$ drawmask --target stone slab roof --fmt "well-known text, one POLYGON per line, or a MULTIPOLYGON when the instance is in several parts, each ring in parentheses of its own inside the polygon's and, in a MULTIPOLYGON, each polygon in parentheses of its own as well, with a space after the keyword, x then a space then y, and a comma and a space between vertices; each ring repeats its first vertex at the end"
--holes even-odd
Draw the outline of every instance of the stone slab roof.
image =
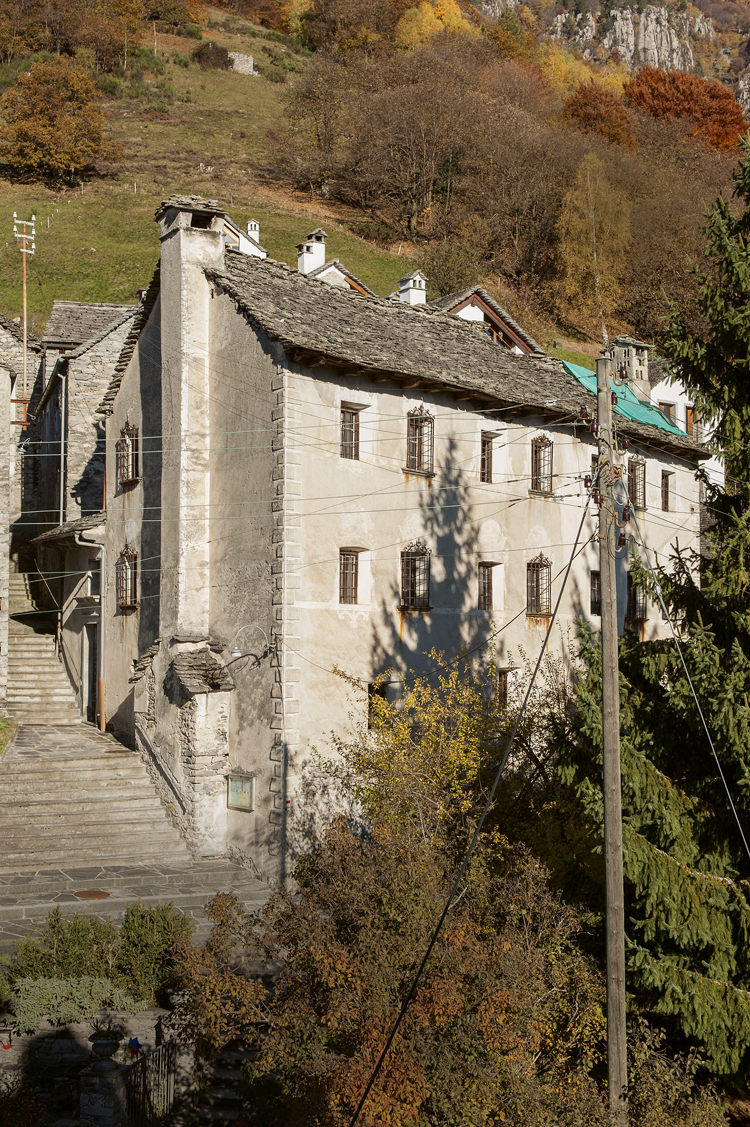
POLYGON ((232 677, 225 665, 207 647, 200 650, 182 653, 175 656, 172 664, 174 675, 185 695, 192 696, 203 693, 229 691, 235 688, 232 677))
MULTIPOLYGON (((19 344, 23 345, 23 329, 21 323, 11 320, 0 313, 0 327, 8 332, 17 340, 19 344)), ((40 346, 37 338, 31 333, 27 331, 27 349, 31 350, 38 351, 40 346)))
POLYGON ((125 340, 117 362, 115 366, 113 377, 97 410, 98 414, 111 415, 114 401, 124 373, 136 347, 142 329, 148 321, 159 293, 160 285, 160 269, 158 263, 148 287, 144 293, 140 304, 135 311, 131 328, 125 340))
POLYGON ((126 312, 119 315, 104 328, 99 332, 79 345, 77 348, 66 351, 65 355, 67 359, 74 359, 80 357, 127 321, 135 316, 138 310, 138 306, 130 306, 126 312))
POLYGON ((545 351, 489 293, 484 287, 478 286, 450 294, 427 303, 434 308, 449 312, 474 295, 479 297, 496 313, 498 317, 530 347, 535 354, 546 355, 545 351))
POLYGON ((373 290, 338 259, 333 259, 327 261, 313 270, 308 272, 307 277, 324 281, 323 275, 330 269, 334 267, 347 278, 349 278, 368 295, 373 297, 377 296, 373 290))
MULTIPOLYGON (((271 259, 261 260, 230 251, 225 254, 225 271, 207 271, 207 275, 227 292, 252 325, 277 342, 302 363, 313 354, 350 370, 386 374, 396 379, 410 377, 426 388, 444 387, 466 393, 462 398, 486 405, 486 409, 513 407, 530 414, 536 410, 551 418, 576 419, 581 403, 596 400, 556 359, 544 355, 521 356, 499 347, 471 323, 426 304, 414 306, 379 298, 371 298, 319 283, 271 259)), ((653 427, 621 417, 620 431, 657 446, 681 451, 691 458, 706 458, 706 451, 691 440, 662 432, 653 427)))
POLYGON ((73 349, 106 331, 113 321, 125 314, 135 312, 137 306, 130 304, 91 303, 67 301, 55 301, 41 341, 43 346, 68 349, 73 349))
POLYGON ((181 211, 186 210, 225 216, 227 211, 215 200, 210 200, 200 197, 174 194, 162 201, 154 215, 156 221, 170 208, 176 208, 181 211))
POLYGON ((674 374, 671 369, 669 359, 656 359, 654 360, 649 360, 648 369, 649 383, 652 389, 665 380, 674 374))
POLYGON ((106 521, 106 512, 101 512, 59 525, 42 533, 33 539, 32 542, 56 540, 103 525, 106 521))

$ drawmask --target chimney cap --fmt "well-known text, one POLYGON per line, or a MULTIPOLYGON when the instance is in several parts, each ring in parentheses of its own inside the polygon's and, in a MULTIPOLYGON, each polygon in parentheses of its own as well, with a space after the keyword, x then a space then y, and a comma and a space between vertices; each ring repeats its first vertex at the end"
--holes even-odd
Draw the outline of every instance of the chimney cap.
POLYGON ((418 279, 426 283, 428 279, 426 275, 419 269, 399 279, 399 284, 402 288, 407 284, 418 279))
POLYGON ((327 240, 327 234, 320 226, 308 234, 305 241, 324 242, 327 240))

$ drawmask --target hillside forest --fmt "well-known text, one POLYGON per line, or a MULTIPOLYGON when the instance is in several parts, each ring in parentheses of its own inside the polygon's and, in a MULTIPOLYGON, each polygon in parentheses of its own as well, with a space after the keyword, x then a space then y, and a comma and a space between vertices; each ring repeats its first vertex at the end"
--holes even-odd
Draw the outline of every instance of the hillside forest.
MULTIPOLYGON (((318 204, 369 245, 399 252, 426 270, 434 296, 481 279, 545 341, 558 334, 593 340, 624 327, 649 340, 658 336, 670 301, 695 310, 696 287, 691 265, 700 260, 704 211, 719 194, 731 192, 730 177, 748 121, 730 83, 740 69, 697 62, 691 73, 648 66, 630 69, 618 49, 578 48, 552 33, 561 25, 546 7, 476 7, 464 0, 426 0, 414 8, 404 0, 238 1, 222 11, 179 0, 148 4, 138 0, 102 0, 93 7, 78 0, 15 0, 0 11, 4 127, 0 147, 10 181, 36 181, 63 192, 85 179, 102 182, 122 177, 137 122, 124 130, 110 127, 111 118, 174 122, 179 102, 201 101, 189 72, 220 74, 229 67, 227 48, 256 51, 261 85, 274 87, 261 110, 262 135, 248 177, 268 194, 318 204), (66 136, 66 113, 80 121, 83 97, 90 133, 53 162, 33 158, 66 136), (158 50, 157 39, 183 49, 158 50), (174 93, 188 79, 187 95, 174 93)), ((737 3, 721 13, 721 35, 741 62, 750 10, 737 3)), ((247 117, 259 99, 257 81, 247 91, 247 117)))

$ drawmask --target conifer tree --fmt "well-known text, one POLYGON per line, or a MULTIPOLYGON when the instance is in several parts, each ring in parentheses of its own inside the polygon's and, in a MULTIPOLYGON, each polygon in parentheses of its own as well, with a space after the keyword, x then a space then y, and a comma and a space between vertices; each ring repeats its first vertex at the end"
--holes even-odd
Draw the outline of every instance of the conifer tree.
MULTIPOLYGON (((620 644, 624 841, 628 905, 627 919, 629 986, 648 1010, 667 1016, 677 1031, 703 1045, 716 1075, 750 1078, 750 861, 727 792, 746 836, 750 839, 750 532, 750 248, 750 145, 746 140, 734 181, 736 205, 720 198, 708 213, 706 267, 698 269, 700 318, 672 310, 662 344, 677 372, 716 429, 715 442, 736 475, 732 490, 708 486, 708 503, 716 519, 705 556, 678 551, 658 577, 726 780, 724 787, 676 648, 671 640, 643 643, 627 633, 620 644)), ((584 671, 577 692, 577 708, 559 734, 563 778, 575 785, 593 827, 602 823, 600 665, 597 637, 587 637, 583 644, 584 671)), ((648 587, 648 576, 641 570, 639 582, 648 587)))

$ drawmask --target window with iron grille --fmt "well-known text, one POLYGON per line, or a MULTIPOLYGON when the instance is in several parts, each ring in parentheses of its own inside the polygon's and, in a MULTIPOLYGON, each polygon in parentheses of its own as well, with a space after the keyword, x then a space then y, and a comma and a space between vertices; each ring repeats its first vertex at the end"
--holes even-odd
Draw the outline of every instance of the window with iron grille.
POLYGON ((630 458, 628 462, 628 492, 631 503, 636 507, 644 510, 646 506, 646 468, 645 461, 640 458, 630 458))
POLYGON ((119 555, 116 565, 116 579, 117 601, 119 609, 126 609, 138 606, 137 591, 137 554, 127 546, 119 555))
POLYGON ((481 439, 481 449, 480 478, 481 482, 491 484, 493 479, 493 435, 482 434, 481 439))
POLYGON ((341 457, 352 460, 359 460, 359 411, 354 409, 341 408, 341 457))
POLYGON ((630 622, 647 620, 647 595, 644 589, 635 587, 630 574, 627 575, 627 591, 626 618, 630 622))
POLYGON ((545 436, 538 436, 532 440, 531 449, 532 460, 531 477, 531 490, 550 493, 552 490, 552 479, 553 443, 545 436))
POLYGON ((478 609, 483 610, 493 610, 493 565, 490 563, 480 563, 478 570, 478 609))
POLYGON ((343 604, 356 604, 358 600, 358 552, 343 548, 340 552, 340 566, 339 573, 340 585, 339 602, 343 604))
POLYGON ((138 428, 127 423, 120 432, 120 438, 116 444, 116 458, 117 480, 120 485, 130 484, 139 480, 139 469, 138 428))
POLYGON ((418 540, 401 552, 401 605, 405 608, 428 609, 430 604, 430 559, 429 552, 423 542, 418 540))
POLYGON ((542 616, 549 616, 551 612, 551 562, 541 554, 527 564, 527 615, 542 616))
POLYGON ((667 471, 662 471, 661 480, 661 507, 663 512, 669 512, 671 508, 670 499, 671 485, 670 481, 672 474, 667 471))
POLYGON ((409 413, 408 418, 407 441, 407 470, 429 473, 433 473, 433 456, 434 418, 421 407, 409 413))
POLYGON ((686 408, 686 430, 689 436, 696 442, 702 441, 702 427, 699 413, 694 405, 688 405, 686 408))
POLYGON ((498 670, 497 704, 500 709, 503 710, 507 709, 508 699, 509 670, 498 670))
POLYGON ((382 706, 378 705, 377 701, 387 701, 387 684, 377 682, 368 684, 368 729, 372 729, 378 726, 378 720, 381 713, 382 706))
POLYGON ((592 570, 590 574, 590 614, 593 616, 601 616, 601 580, 600 571, 594 571, 592 570))

